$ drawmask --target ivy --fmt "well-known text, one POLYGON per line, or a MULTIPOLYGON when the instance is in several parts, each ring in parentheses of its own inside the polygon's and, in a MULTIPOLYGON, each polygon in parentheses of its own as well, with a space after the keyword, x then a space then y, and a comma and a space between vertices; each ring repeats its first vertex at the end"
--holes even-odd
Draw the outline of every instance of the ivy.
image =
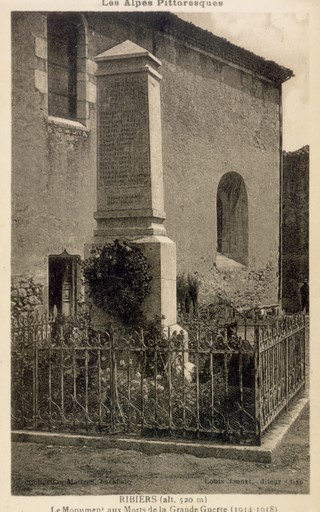
POLYGON ((143 320, 142 303, 150 292, 151 286, 150 266, 138 245, 124 240, 115 240, 114 242, 100 246, 95 246, 91 249, 89 258, 82 262, 82 269, 84 281, 88 288, 88 293, 94 304, 112 316, 121 323, 128 326, 140 325, 143 320))

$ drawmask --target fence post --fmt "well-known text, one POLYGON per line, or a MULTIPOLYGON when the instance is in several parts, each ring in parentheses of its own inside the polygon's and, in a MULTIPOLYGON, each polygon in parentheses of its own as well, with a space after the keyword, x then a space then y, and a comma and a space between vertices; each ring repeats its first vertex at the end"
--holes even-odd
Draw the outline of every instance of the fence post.
POLYGON ((38 425, 37 417, 38 411, 38 351, 37 342, 36 329, 37 327, 34 323, 33 328, 33 340, 34 360, 33 383, 33 427, 36 429, 38 425))
POLYGON ((260 376, 261 372, 260 361, 260 355, 259 332, 259 325, 255 321, 254 330, 254 374, 255 406, 256 432, 256 441, 257 445, 261 446, 261 417, 262 413, 261 408, 261 381, 260 376))
POLYGON ((302 346, 303 354, 303 376, 302 376, 304 383, 304 391, 306 388, 306 344, 306 316, 303 316, 302 320, 303 322, 302 334, 303 338, 302 346))
POLYGON ((110 409, 111 413, 111 429, 112 433, 115 433, 116 427, 116 384, 117 386, 116 379, 116 360, 115 356, 114 337, 114 331, 111 327, 110 338, 110 383, 111 405, 110 409))
POLYGON ((285 409, 287 413, 288 410, 289 388, 289 335, 286 335, 285 340, 285 370, 286 390, 286 404, 285 409))
POLYGON ((143 436, 145 421, 145 411, 144 390, 145 369, 146 361, 146 355, 144 339, 145 339, 143 329, 141 329, 140 347, 141 353, 141 376, 140 374, 141 383, 141 432, 143 436))
POLYGON ((223 356, 224 372, 224 381, 225 403, 225 408, 224 412, 226 417, 225 432, 225 436, 229 441, 229 437, 230 429, 229 427, 230 423, 229 400, 229 385, 228 381, 229 375, 228 349, 228 335, 226 326, 224 326, 224 352, 223 356))

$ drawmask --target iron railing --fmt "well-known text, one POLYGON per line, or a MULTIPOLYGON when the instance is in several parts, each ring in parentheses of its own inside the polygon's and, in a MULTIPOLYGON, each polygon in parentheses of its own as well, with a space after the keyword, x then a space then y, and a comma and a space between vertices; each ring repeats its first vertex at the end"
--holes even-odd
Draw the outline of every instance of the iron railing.
POLYGON ((291 401, 305 385, 306 370, 305 337, 305 318, 301 315, 279 317, 277 320, 264 325, 259 325, 257 332, 257 338, 256 342, 259 347, 257 365, 259 369, 257 390, 256 391, 260 414, 260 426, 262 434, 270 426, 283 410, 287 408, 291 401))
POLYGON ((95 432, 112 434, 123 433, 137 435, 216 439, 224 442, 248 444, 260 444, 262 435, 303 386, 305 379, 305 347, 304 320, 302 316, 281 317, 263 322, 233 315, 226 323, 221 323, 222 317, 186 324, 188 334, 175 332, 165 335, 158 329, 130 333, 109 328, 102 332, 96 331, 85 318, 63 320, 37 316, 14 321, 12 332, 12 420, 14 429, 35 429, 53 431, 95 432))

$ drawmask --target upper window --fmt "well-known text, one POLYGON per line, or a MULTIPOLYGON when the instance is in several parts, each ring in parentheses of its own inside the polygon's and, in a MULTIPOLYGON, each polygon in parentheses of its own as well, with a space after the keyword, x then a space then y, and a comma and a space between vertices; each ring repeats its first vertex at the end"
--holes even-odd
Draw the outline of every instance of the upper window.
POLYGON ((248 263, 248 202, 246 188, 242 176, 234 172, 230 172, 223 175, 219 183, 217 194, 217 252, 244 265, 248 263))
POLYGON ((77 15, 66 13, 52 13, 48 14, 47 23, 48 57, 48 109, 49 115, 70 119, 77 119, 77 83, 78 61, 79 40, 81 33, 81 21, 77 15))

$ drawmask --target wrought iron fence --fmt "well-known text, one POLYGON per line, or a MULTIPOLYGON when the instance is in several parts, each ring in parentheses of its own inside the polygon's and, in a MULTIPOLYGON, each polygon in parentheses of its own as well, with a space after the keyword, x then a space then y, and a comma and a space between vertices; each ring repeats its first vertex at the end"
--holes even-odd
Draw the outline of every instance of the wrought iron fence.
POLYGON ((259 379, 257 389, 257 403, 259 403, 259 411, 260 417, 259 421, 262 435, 273 422, 305 385, 306 370, 305 365, 306 357, 305 350, 305 318, 301 315, 280 317, 266 324, 258 326, 256 342, 259 348, 257 364, 259 369, 259 379))
POLYGON ((222 323, 220 317, 207 321, 193 322, 187 326, 188 337, 183 333, 170 333, 166 336, 158 329, 128 333, 111 327, 103 332, 95 331, 86 318, 53 319, 37 317, 15 320, 12 331, 12 416, 13 428, 104 433, 218 439, 223 442, 259 444, 264 431, 303 386, 305 375, 304 363, 305 357, 303 317, 282 318, 263 324, 247 319, 241 325, 240 318, 222 323))

